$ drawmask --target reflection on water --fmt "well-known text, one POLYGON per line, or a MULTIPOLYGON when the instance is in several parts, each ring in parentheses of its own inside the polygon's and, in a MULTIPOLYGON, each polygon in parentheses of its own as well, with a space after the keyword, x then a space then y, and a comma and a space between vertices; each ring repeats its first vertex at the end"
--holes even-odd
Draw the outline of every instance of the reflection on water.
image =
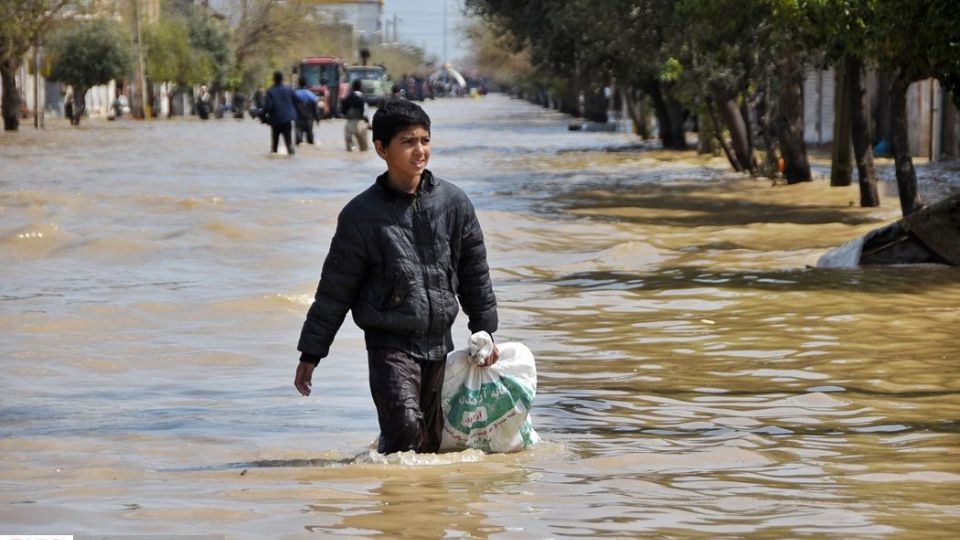
MULTIPOLYGON (((367 387, 362 336, 349 320, 315 378, 315 396, 302 399, 292 388, 295 343, 340 207, 382 170, 376 156, 342 153, 337 121, 323 122, 318 133, 322 146, 302 149, 295 159, 270 158, 263 126, 246 121, 90 124, 0 135, 0 280, 0 338, 4 391, 0 396, 0 516, 5 532, 140 533, 216 533, 231 536, 539 537, 604 536, 949 536, 960 524, 955 498, 960 488, 960 371, 958 367, 959 271, 943 267, 810 269, 821 252, 898 216, 894 197, 881 209, 855 209, 856 188, 828 188, 823 181, 788 187, 730 175, 720 160, 639 148, 631 136, 566 131, 563 117, 496 96, 428 103, 435 124, 433 171, 460 184, 474 198, 486 233, 503 324, 499 339, 523 341, 537 354, 540 382, 534 421, 546 444, 512 455, 453 454, 381 456, 368 450, 377 426, 367 387)), ((454 335, 462 343, 467 333, 462 322, 454 335)))

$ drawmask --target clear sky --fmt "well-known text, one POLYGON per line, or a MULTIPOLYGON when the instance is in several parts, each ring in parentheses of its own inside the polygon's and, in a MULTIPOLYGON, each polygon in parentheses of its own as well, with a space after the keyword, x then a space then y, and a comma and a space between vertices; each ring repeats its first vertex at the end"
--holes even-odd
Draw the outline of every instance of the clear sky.
POLYGON ((392 38, 394 13, 398 18, 397 24, 400 41, 424 47, 428 54, 433 54, 443 61, 444 39, 443 26, 444 16, 444 5, 446 5, 447 35, 447 59, 454 62, 466 55, 468 43, 460 38, 461 33, 459 28, 464 20, 463 0, 385 0, 384 5, 385 28, 389 39, 392 38))

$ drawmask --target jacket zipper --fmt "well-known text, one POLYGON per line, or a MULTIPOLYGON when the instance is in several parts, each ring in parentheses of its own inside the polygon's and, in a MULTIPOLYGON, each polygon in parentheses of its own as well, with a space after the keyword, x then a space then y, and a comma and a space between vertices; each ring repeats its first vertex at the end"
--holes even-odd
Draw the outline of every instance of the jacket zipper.
POLYGON ((426 290, 428 323, 428 332, 433 332, 433 305, 431 291, 430 274, 425 264, 426 257, 425 250, 421 233, 421 221, 420 211, 421 213, 420 190, 414 194, 413 208, 414 212, 413 216, 413 220, 418 253, 421 260, 422 273, 426 290))

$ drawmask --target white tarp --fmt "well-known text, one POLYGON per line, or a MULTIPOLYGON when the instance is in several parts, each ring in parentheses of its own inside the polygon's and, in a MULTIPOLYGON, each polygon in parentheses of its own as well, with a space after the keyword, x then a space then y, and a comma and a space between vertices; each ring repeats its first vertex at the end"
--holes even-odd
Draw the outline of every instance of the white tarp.
POLYGON ((861 236, 827 252, 818 259, 816 267, 825 268, 847 268, 859 266, 861 256, 863 247, 865 241, 865 237, 861 236))
POLYGON ((435 81, 447 77, 448 79, 466 89, 466 82, 463 76, 448 64, 441 69, 436 71, 428 77, 430 81, 435 81))

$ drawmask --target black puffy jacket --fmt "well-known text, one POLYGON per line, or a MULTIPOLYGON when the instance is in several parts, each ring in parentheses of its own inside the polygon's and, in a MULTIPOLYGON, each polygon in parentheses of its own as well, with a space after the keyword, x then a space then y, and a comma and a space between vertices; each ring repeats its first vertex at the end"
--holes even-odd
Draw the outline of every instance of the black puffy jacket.
POLYGON ((388 186, 386 173, 377 178, 376 183, 349 202, 339 215, 337 228, 324 264, 314 303, 308 312, 298 345, 302 360, 316 363, 328 354, 329 348, 348 311, 352 310, 355 323, 364 330, 367 348, 395 348, 425 360, 441 361, 453 347, 450 329, 458 313, 458 299, 469 319, 468 327, 473 332, 484 330, 492 334, 498 326, 497 306, 490 279, 483 236, 471 202, 465 192, 425 170, 417 194, 404 193, 388 186))

